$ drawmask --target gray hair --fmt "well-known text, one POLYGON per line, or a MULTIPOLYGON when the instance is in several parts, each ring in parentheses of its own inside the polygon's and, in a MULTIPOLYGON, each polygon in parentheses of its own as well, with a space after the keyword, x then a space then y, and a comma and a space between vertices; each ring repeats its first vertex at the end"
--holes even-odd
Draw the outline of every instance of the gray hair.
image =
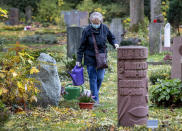
POLYGON ((103 17, 101 13, 97 12, 93 12, 90 16, 90 21, 97 19, 101 22, 103 22, 103 17))

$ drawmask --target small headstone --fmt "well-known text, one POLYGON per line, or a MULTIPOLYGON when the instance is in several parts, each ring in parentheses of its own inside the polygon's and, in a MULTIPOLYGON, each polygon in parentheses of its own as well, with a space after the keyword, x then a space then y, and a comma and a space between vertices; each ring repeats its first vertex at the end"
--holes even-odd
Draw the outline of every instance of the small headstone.
POLYGON ((9 13, 9 17, 8 15, 9 20, 9 24, 12 25, 18 25, 19 23, 19 10, 16 8, 10 8, 9 13))
POLYGON ((61 88, 61 84, 58 73, 55 59, 50 56, 50 55, 43 53, 41 53, 37 60, 38 60, 39 64, 40 62, 39 69, 39 73, 35 75, 35 77, 39 82, 40 80, 41 85, 39 85, 40 94, 39 92, 38 97, 38 105, 44 106, 51 105, 56 105, 56 107, 59 103, 60 99, 61 88))
POLYGON ((157 18, 156 17, 156 16, 160 16, 161 14, 161 0, 150 0, 151 4, 150 2, 151 9, 150 7, 151 12, 150 10, 151 14, 151 21, 152 21, 157 18))
POLYGON ((146 60, 148 55, 148 52, 146 47, 138 46, 125 46, 118 48, 118 122, 119 126, 127 126, 142 125, 147 123, 148 117, 148 109, 147 105, 148 101, 148 85, 147 72, 147 68, 148 68, 146 60))
POLYGON ((165 26, 164 31, 164 47, 170 47, 170 36, 171 38, 170 33, 170 24, 168 22, 165 26))
POLYGON ((176 37, 175 39, 174 37, 173 43, 173 47, 172 45, 173 49, 172 62, 172 73, 171 75, 172 79, 176 78, 181 80, 182 79, 181 77, 181 73, 182 73, 180 61, 182 56, 182 37, 176 37))
POLYGON ((72 58, 72 56, 77 54, 78 48, 79 48, 81 43, 81 39, 83 28, 81 27, 68 27, 67 30, 67 56, 71 58, 72 58))
POLYGON ((153 129, 158 128, 158 120, 148 120, 147 123, 147 128, 149 128, 153 129))
POLYGON ((89 16, 88 12, 83 12, 74 10, 72 11, 63 11, 62 10, 61 15, 64 15, 64 21, 67 27, 72 26, 84 26, 88 25, 88 20, 89 16))
POLYGON ((121 19, 119 18, 115 18, 113 19, 112 20, 112 24, 111 22, 110 29, 112 33, 113 33, 116 38, 116 40, 119 42, 117 43, 121 43, 121 42, 123 39, 123 37, 122 37, 124 33, 123 24, 122 26, 121 19))
POLYGON ((151 23, 149 27, 149 40, 150 54, 154 54, 159 53, 162 51, 162 36, 161 36, 163 25, 162 23, 151 23))
POLYGON ((27 23, 31 23, 32 21, 32 8, 33 7, 29 6, 25 8, 26 22, 27 23))
POLYGON ((88 23, 89 16, 89 13, 87 12, 79 12, 80 20, 80 26, 84 26, 88 25, 89 21, 88 23))

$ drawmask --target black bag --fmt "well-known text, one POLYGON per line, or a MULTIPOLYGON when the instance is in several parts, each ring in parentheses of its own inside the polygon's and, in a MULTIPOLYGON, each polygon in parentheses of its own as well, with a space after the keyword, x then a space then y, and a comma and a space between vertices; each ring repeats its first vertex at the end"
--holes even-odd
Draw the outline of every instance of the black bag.
POLYGON ((101 69, 108 68, 107 61, 106 47, 104 53, 99 53, 95 38, 94 34, 92 32, 92 34, 94 45, 96 56, 97 69, 101 69))

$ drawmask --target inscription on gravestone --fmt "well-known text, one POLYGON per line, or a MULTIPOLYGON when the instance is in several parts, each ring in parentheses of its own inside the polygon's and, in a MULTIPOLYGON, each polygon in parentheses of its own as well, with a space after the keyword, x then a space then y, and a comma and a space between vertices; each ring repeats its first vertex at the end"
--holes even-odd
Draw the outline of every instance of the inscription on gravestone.
POLYGON ((172 78, 176 78, 181 80, 182 79, 181 77, 181 73, 182 73, 180 61, 182 57, 182 37, 176 37, 175 39, 174 37, 173 43, 174 43, 172 47, 173 51, 172 60, 172 71, 171 76, 172 78))
POLYGON ((139 46, 125 46, 118 48, 118 125, 121 126, 134 126, 135 124, 139 125, 146 124, 146 123, 148 119, 148 109, 147 105, 148 101, 148 88, 147 69, 147 65, 146 61, 148 53, 147 48, 139 46))

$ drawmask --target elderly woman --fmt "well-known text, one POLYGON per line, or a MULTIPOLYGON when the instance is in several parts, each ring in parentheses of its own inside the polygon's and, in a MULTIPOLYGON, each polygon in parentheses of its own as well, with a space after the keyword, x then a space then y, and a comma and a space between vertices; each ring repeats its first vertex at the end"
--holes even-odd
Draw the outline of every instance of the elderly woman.
POLYGON ((102 14, 98 12, 95 12, 90 15, 90 20, 91 24, 86 27, 83 31, 81 40, 81 44, 79 49, 77 53, 77 60, 76 64, 77 66, 81 66, 83 56, 84 54, 84 65, 86 65, 89 78, 90 89, 93 97, 96 102, 95 105, 98 105, 99 103, 99 90, 101 86, 103 79, 104 79, 105 69, 97 69, 96 66, 97 65, 96 60, 95 50, 94 45, 94 41, 92 36, 92 32, 94 34, 95 38, 99 53, 104 53, 105 49, 107 48, 106 43, 107 39, 111 45, 115 48, 118 48, 119 46, 114 36, 110 31, 106 25, 102 23, 103 19, 103 18, 102 14))

